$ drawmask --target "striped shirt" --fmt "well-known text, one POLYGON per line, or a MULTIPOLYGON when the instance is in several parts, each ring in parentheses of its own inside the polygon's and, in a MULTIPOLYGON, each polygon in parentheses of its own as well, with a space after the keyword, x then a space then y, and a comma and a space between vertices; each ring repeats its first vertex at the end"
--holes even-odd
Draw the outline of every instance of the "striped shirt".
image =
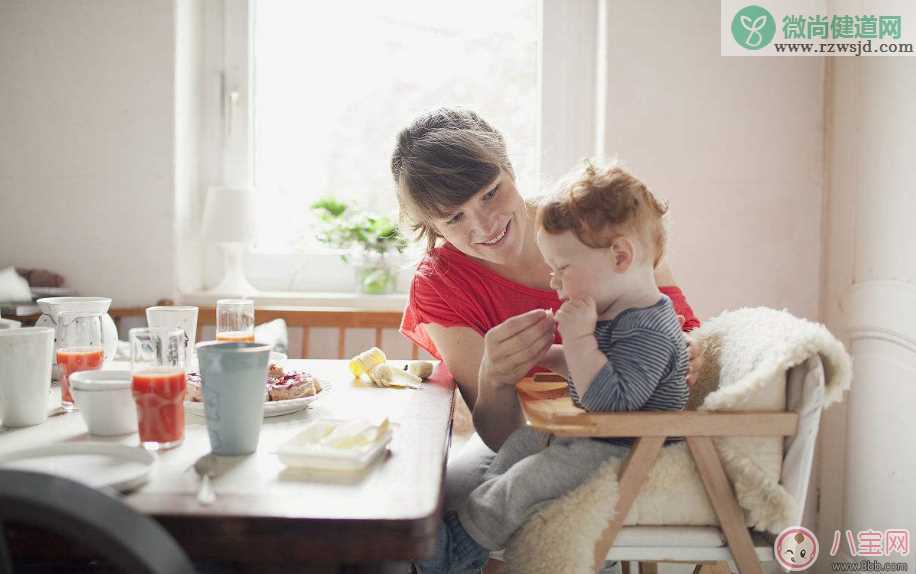
MULTIPOLYGON (((575 404, 588 411, 606 412, 625 411, 675 411, 684 409, 688 399, 688 387, 686 381, 688 362, 686 343, 670 299, 663 294, 658 302, 649 307, 626 309, 610 321, 597 321, 594 334, 600 351, 609 359, 593 379, 584 396, 580 398, 571 380, 567 382, 571 398, 575 404)), ((601 439, 629 446, 632 439, 601 439)))

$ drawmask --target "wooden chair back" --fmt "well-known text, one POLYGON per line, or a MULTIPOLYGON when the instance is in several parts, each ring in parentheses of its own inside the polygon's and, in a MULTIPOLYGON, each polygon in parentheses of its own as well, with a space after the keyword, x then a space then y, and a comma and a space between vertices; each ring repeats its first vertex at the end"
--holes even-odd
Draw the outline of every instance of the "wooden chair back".
MULTIPOLYGON (((374 346, 381 348, 384 329, 399 329, 402 315, 401 311, 353 309, 349 308, 263 306, 255 309, 258 324, 282 318, 289 327, 301 328, 303 332, 301 351, 301 357, 309 357, 310 345, 310 330, 314 328, 337 328, 337 359, 346 359, 345 341, 349 329, 374 329, 374 346)), ((203 306, 199 308, 197 333, 199 340, 205 326, 216 326, 216 310, 214 306, 203 306)), ((116 322, 128 317, 145 317, 145 308, 132 308, 112 309, 108 312, 116 322)), ((419 347, 415 344, 411 344, 410 359, 419 358, 419 347)))

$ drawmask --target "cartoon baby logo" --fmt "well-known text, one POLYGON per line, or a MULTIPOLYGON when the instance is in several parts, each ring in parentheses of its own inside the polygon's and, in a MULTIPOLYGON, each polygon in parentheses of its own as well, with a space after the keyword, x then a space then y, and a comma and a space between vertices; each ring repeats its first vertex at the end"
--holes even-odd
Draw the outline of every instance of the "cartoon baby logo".
POLYGON ((798 526, 785 529, 778 536, 774 544, 775 559, 786 571, 800 571, 808 569, 815 561, 818 555, 819 546, 816 536, 806 528, 798 526))

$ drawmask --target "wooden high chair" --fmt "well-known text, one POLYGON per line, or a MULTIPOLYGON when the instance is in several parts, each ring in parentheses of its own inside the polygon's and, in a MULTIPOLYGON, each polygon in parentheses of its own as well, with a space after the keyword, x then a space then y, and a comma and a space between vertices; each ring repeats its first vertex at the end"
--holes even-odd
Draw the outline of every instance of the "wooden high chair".
MULTIPOLYGON (((727 561, 733 561, 741 574, 762 574, 761 561, 774 561, 772 539, 761 533, 752 533, 745 525, 744 512, 739 506, 713 440, 718 437, 747 436, 789 437, 799 432, 799 407, 802 395, 823 398, 824 373, 820 358, 816 356, 787 372, 787 412, 714 412, 702 411, 615 413, 591 414, 573 405, 564 382, 555 375, 540 376, 520 382, 517 388, 526 422, 534 428, 561 436, 586 437, 635 437, 633 448, 620 468, 615 518, 610 520, 595 548, 594 558, 597 571, 606 560, 639 561, 641 571, 654 572, 656 562, 688 562, 697 564, 695 572, 728 573, 727 561), (684 437, 720 526, 622 526, 665 441, 668 436, 684 437), (675 546, 671 537, 694 538, 692 543, 675 546), (614 545, 622 531, 627 542, 614 545), (720 528, 727 544, 723 545, 717 532, 720 528)), ((787 479, 785 455, 781 482, 803 510, 812 465, 814 444, 823 401, 816 401, 817 410, 803 413, 802 433, 811 437, 792 457, 795 467, 787 479)), ((802 524, 800 510, 795 523, 802 524)))

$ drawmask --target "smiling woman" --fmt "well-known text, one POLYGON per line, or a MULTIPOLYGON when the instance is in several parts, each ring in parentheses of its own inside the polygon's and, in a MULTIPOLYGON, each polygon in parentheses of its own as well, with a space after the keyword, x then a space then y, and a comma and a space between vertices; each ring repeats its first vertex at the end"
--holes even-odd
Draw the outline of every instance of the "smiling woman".
MULTIPOLYGON (((456 458, 450 456, 446 476, 446 510, 465 508, 470 493, 483 483, 484 475, 497 451, 523 422, 515 386, 518 381, 550 364, 551 345, 561 342, 553 312, 560 308, 561 300, 551 284, 551 271, 536 243, 536 206, 521 198, 502 135, 479 115, 467 110, 441 108, 423 115, 400 132, 390 165, 402 213, 419 235, 426 238, 428 250, 413 279, 400 331, 444 362, 472 413, 479 436, 472 437, 456 458)), ((669 285, 658 289, 669 297, 686 330, 699 325, 678 287, 669 285)), ((664 264, 654 266, 652 258, 644 261, 647 282, 654 284, 671 275, 664 264)), ((440 527, 440 540, 448 540, 440 527)), ((455 517, 447 513, 446 523, 455 517)))

